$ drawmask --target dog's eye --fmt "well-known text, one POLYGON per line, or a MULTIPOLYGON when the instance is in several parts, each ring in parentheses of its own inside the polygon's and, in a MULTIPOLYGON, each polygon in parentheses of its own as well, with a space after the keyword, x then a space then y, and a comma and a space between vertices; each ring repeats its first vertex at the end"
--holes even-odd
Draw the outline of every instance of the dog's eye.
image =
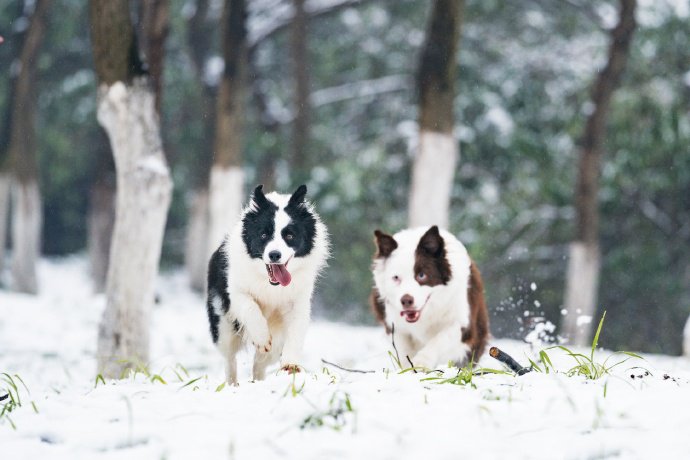
POLYGON ((394 275, 392 278, 394 282, 399 284, 401 282, 401 278, 397 275, 394 275))
POLYGON ((292 240, 293 240, 294 236, 292 235, 294 234, 288 233, 285 235, 285 239, 289 241, 292 240))
POLYGON ((417 275, 417 280, 420 281, 424 281, 427 277, 427 275, 423 272, 420 271, 417 275))
POLYGON ((267 239, 268 235, 266 233, 262 233, 260 237, 263 240, 267 239))

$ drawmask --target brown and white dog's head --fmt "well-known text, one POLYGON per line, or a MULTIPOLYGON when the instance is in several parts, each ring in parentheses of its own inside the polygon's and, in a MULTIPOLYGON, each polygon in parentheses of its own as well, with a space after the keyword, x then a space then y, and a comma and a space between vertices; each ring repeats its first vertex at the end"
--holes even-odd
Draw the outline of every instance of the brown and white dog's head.
POLYGON ((377 248, 374 260, 373 270, 376 287, 382 300, 386 302, 387 310, 397 312, 409 323, 415 323, 421 318, 432 297, 436 295, 439 287, 446 286, 452 278, 452 270, 447 258, 446 243, 437 226, 433 226, 427 229, 414 229, 402 231, 393 236, 379 230, 375 230, 375 241, 377 248))

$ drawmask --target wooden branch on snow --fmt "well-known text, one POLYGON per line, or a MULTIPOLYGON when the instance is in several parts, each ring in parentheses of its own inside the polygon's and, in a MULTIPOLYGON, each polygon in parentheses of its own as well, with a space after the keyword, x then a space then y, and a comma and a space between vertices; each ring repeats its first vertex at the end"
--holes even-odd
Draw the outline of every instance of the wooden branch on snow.
POLYGON ((532 369, 521 366, 519 363, 508 354, 496 347, 491 347, 489 351, 490 356, 496 359, 504 364, 509 367, 511 371, 515 372, 519 377, 531 371, 532 369))
POLYGON ((375 373, 375 371, 373 370, 363 370, 346 368, 337 364, 328 361, 322 358, 321 361, 325 364, 339 369, 347 372, 356 373, 368 374, 369 373, 375 373))

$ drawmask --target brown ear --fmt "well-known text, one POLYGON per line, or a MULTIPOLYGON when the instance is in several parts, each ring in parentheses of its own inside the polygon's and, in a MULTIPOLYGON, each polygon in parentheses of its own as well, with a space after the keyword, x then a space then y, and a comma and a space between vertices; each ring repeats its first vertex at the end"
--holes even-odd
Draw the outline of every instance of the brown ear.
POLYGON ((377 252, 375 256, 377 258, 387 258, 398 246, 397 242, 392 236, 381 231, 377 229, 374 233, 375 235, 375 242, 377 246, 377 252))
POLYGON ((418 246, 418 251, 422 251, 429 255, 434 257, 441 256, 444 252, 445 246, 444 241, 440 234, 438 227, 434 225, 421 237, 418 246))

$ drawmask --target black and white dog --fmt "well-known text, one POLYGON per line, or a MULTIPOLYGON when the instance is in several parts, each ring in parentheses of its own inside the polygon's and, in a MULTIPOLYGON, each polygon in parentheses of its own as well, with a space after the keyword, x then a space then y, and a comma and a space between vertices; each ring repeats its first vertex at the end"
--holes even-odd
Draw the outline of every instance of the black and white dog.
POLYGON ((291 372, 298 372, 304 338, 310 318, 312 294, 315 282, 329 255, 328 231, 314 210, 312 205, 305 201, 307 186, 301 185, 291 196, 273 192, 265 195, 260 184, 254 191, 249 204, 243 211, 239 222, 211 257, 208 272, 207 308, 212 339, 226 360, 226 378, 229 383, 237 384, 236 355, 244 343, 251 343, 256 349, 253 368, 253 379, 264 379, 266 366, 280 360, 281 369, 291 372))

